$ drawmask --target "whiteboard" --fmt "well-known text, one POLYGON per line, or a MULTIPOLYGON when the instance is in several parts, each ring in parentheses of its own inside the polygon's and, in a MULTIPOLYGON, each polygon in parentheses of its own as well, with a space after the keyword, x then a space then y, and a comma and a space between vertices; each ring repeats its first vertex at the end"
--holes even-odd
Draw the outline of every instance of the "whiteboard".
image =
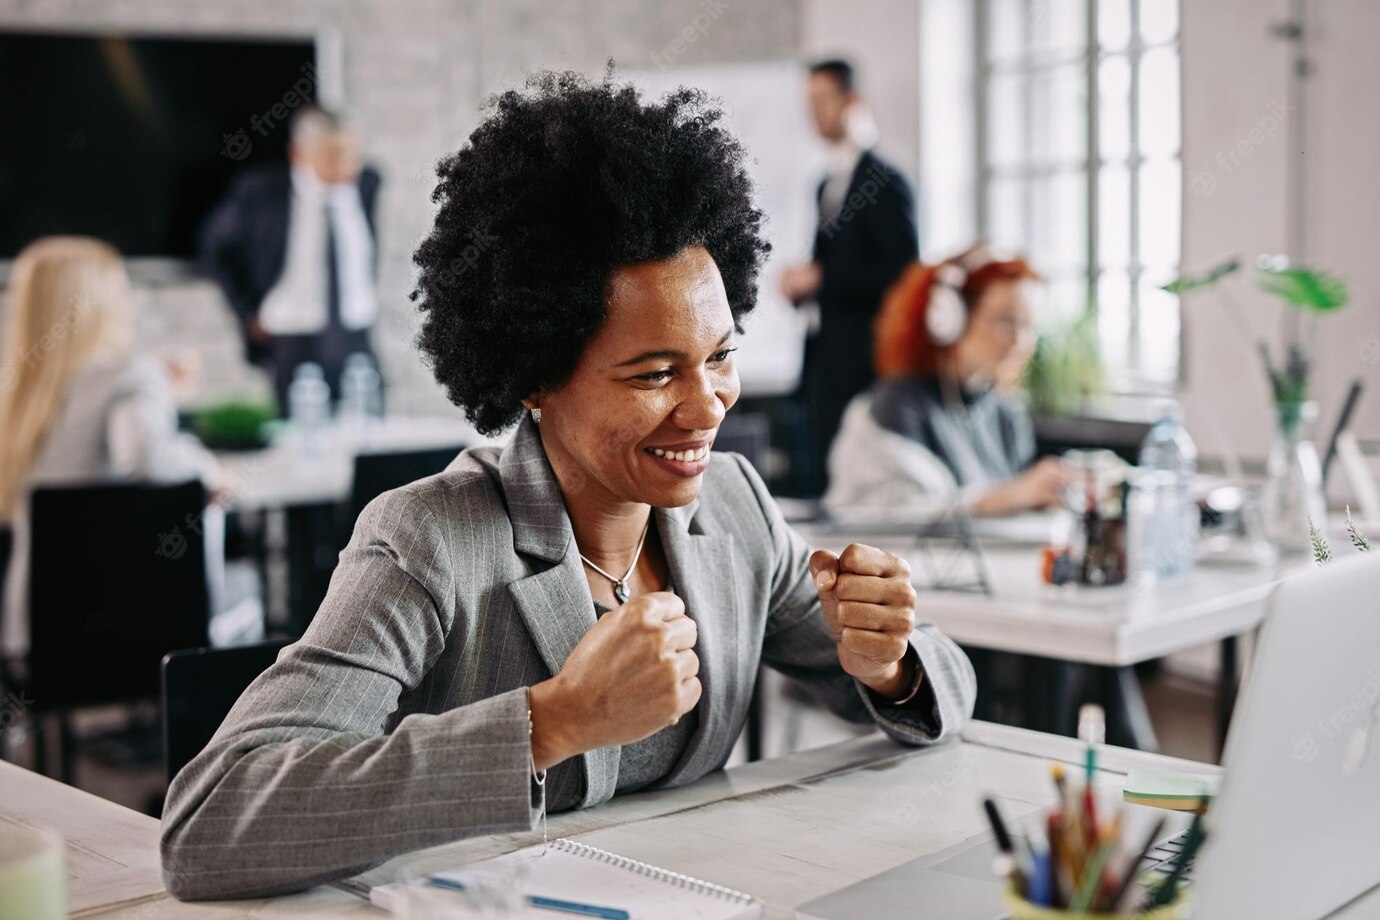
POLYGON ((763 232, 773 247, 760 275, 757 308, 747 317, 736 360, 745 396, 771 396, 792 392, 799 378, 805 331, 805 318, 777 292, 782 268, 809 259, 816 219, 815 190, 827 166, 827 149, 816 133, 807 107, 805 71, 796 61, 714 64, 625 71, 618 76, 638 86, 650 101, 682 85, 702 89, 721 102, 727 128, 740 140, 748 154, 747 168, 755 186, 756 202, 766 216, 763 232))

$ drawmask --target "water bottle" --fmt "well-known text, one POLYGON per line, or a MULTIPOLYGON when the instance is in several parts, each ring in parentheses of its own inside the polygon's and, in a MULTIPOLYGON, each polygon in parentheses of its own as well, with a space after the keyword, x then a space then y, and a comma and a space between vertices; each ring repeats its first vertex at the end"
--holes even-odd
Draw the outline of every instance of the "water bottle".
POLYGON ((382 416, 382 395, 381 378, 370 356, 364 353, 354 353, 347 358, 341 377, 341 395, 339 409, 340 418, 345 428, 354 435, 361 436, 367 433, 374 421, 382 416))
POLYGON ((289 417, 303 459, 316 459, 324 454, 330 414, 330 391, 321 366, 310 361, 297 366, 294 372, 294 378, 288 389, 289 417))
POLYGON ((1143 440, 1140 450, 1136 485, 1137 501, 1132 505, 1135 517, 1137 567, 1142 573, 1162 577, 1171 577, 1185 573, 1193 567, 1198 521, 1198 510, 1194 495, 1194 478, 1196 474, 1197 450, 1182 421, 1182 411, 1176 402, 1167 401, 1159 407, 1156 420, 1143 440))

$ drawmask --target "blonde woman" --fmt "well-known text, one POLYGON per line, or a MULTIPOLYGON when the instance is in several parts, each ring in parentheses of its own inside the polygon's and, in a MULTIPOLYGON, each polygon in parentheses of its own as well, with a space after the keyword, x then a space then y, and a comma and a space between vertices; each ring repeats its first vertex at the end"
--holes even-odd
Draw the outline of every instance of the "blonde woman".
POLYGON ((5 584, 0 650, 11 657, 27 651, 28 494, 37 486, 125 480, 179 480, 210 474, 214 462, 195 440, 176 431, 176 412, 166 371, 156 360, 137 355, 132 348, 133 320, 129 280, 115 248, 93 238, 60 236, 41 239, 26 247, 15 260, 0 338, 0 508, 0 526, 12 529, 13 549, 5 584))

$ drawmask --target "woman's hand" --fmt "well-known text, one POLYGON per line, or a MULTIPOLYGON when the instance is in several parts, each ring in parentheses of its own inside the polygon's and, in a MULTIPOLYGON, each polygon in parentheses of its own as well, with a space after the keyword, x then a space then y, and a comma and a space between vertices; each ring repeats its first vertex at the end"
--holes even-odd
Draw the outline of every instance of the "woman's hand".
POLYGON ((581 639, 556 677, 531 687, 532 747, 535 766, 539 771, 585 751, 636 742, 676 722, 697 704, 701 695, 698 657, 692 649, 697 639, 697 626, 685 614, 683 601, 673 593, 657 592, 634 597, 620 607, 604 615, 581 639))
POLYGON ((916 593, 912 585, 910 566, 903 558, 873 547, 852 543, 838 556, 822 549, 813 553, 808 564, 818 590, 828 628, 837 644, 839 659, 844 670, 884 698, 897 699, 906 696, 915 680, 914 663, 907 655, 915 622, 916 593))
POLYGON ((1017 476, 990 489, 973 506, 973 512, 982 515, 1002 515, 1055 506, 1061 504, 1061 490, 1071 481, 1071 474, 1058 457, 1046 456, 1017 476))

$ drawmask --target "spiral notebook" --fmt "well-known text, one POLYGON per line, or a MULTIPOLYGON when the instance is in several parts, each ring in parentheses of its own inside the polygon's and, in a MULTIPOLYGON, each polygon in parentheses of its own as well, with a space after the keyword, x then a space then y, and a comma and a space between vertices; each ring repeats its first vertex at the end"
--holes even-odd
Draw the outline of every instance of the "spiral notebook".
MULTIPOLYGON (((522 893, 530 904, 514 916, 526 920, 553 920, 572 915, 530 905, 533 899, 551 899, 625 911, 632 920, 754 920, 763 916, 763 902, 748 894, 657 867, 561 837, 546 847, 535 846, 433 875, 429 879, 372 888, 370 898, 377 907, 396 912, 406 894, 402 889, 422 885, 472 889, 496 878, 523 877, 522 893)), ((456 891, 456 905, 465 904, 466 892, 456 891)))

